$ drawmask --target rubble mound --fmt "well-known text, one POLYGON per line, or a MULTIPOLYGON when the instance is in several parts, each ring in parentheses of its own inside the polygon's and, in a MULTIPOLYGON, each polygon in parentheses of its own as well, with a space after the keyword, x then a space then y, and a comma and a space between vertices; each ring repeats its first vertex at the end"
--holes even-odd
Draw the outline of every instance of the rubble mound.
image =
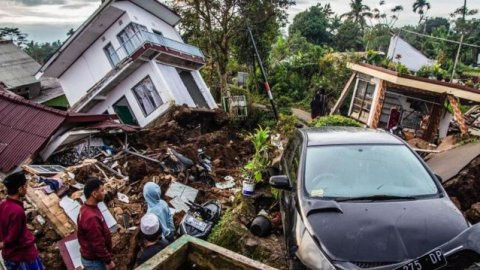
MULTIPOLYGON (((233 176, 237 190, 241 185, 241 169, 253 153, 253 147, 238 128, 231 124, 228 117, 224 112, 198 109, 192 109, 185 106, 171 109, 168 113, 151 124, 148 128, 133 134, 125 138, 121 135, 115 138, 108 138, 113 142, 110 146, 113 150, 111 154, 103 151, 89 159, 83 160, 81 165, 70 166, 60 177, 66 185, 75 185, 75 183, 84 183, 91 177, 104 179, 107 193, 106 205, 118 224, 118 229, 112 236, 114 251, 114 259, 118 270, 133 269, 137 252, 142 248, 138 235, 138 227, 141 217, 146 211, 146 204, 143 197, 143 186, 150 181, 160 184, 164 198, 168 203, 172 198, 167 197, 165 193, 173 181, 187 185, 198 190, 196 202, 201 203, 211 200, 218 200, 224 209, 231 208, 235 189, 218 189, 214 184, 225 181, 225 176, 233 176), (210 175, 213 180, 213 184, 199 181, 199 149, 203 149, 206 155, 210 157, 212 168, 210 175), (169 157, 169 148, 194 162, 192 167, 179 170, 169 157), (118 194, 125 194, 128 198, 128 203, 119 199, 118 194)), ((56 243, 66 236, 60 236, 48 219, 42 226, 31 217, 28 222, 37 230, 37 244, 41 253, 46 269, 66 269, 56 243)), ((174 224, 178 226, 185 213, 180 211, 174 215, 174 224)), ((71 189, 65 195, 73 198, 76 191, 71 189)))

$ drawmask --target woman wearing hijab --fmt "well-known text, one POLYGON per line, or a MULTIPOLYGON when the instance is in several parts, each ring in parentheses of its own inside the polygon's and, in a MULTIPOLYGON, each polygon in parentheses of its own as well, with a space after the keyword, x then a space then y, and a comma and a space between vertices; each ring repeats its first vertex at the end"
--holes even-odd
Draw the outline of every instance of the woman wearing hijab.
POLYGON ((173 217, 167 203, 161 199, 161 190, 160 186, 152 182, 145 183, 143 190, 143 194, 145 199, 147 203, 148 208, 147 213, 151 213, 157 216, 162 230, 162 236, 170 242, 173 242, 174 238, 173 239, 175 228, 174 229, 173 217))

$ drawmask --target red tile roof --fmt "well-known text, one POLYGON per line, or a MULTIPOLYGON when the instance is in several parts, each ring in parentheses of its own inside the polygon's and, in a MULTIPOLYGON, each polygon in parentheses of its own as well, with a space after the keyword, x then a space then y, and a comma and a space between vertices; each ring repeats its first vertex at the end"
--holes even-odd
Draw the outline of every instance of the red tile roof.
POLYGON ((71 115, 67 112, 47 107, 7 93, 0 88, 0 172, 8 173, 24 162, 38 153, 56 131, 61 127, 63 123, 96 122, 115 118, 110 115, 101 115, 75 114, 71 115))

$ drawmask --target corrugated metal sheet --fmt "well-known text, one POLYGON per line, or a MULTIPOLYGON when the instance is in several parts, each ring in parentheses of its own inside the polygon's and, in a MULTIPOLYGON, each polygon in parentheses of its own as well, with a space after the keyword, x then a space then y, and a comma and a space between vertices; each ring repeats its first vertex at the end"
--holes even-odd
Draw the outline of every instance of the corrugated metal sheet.
POLYGON ((46 107, 38 106, 27 101, 0 92, 0 171, 6 173, 10 171, 38 152, 41 148, 64 122, 67 116, 66 113, 52 111, 46 107))
POLYGON ((0 82, 2 82, 9 88, 15 88, 20 86, 32 84, 37 82, 34 76, 41 66, 32 58, 21 49, 9 41, 0 41, 0 82))
POLYGON ((50 108, 19 97, 13 96, 3 91, 0 86, 0 172, 7 173, 14 169, 25 161, 38 153, 50 139, 63 123, 94 123, 108 120, 115 119, 115 116, 109 115, 95 115, 75 113, 71 115, 67 112, 50 108))

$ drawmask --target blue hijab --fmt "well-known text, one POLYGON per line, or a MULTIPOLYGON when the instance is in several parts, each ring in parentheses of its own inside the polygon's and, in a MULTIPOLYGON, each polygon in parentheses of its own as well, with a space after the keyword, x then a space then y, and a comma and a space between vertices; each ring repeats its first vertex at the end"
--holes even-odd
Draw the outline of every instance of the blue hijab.
POLYGON ((161 190, 160 186, 152 182, 147 182, 143 189, 143 194, 145 199, 147 203, 148 208, 147 213, 155 214, 158 218, 160 225, 162 229, 162 234, 164 237, 175 231, 174 227, 173 218, 167 203, 161 199, 161 190))

